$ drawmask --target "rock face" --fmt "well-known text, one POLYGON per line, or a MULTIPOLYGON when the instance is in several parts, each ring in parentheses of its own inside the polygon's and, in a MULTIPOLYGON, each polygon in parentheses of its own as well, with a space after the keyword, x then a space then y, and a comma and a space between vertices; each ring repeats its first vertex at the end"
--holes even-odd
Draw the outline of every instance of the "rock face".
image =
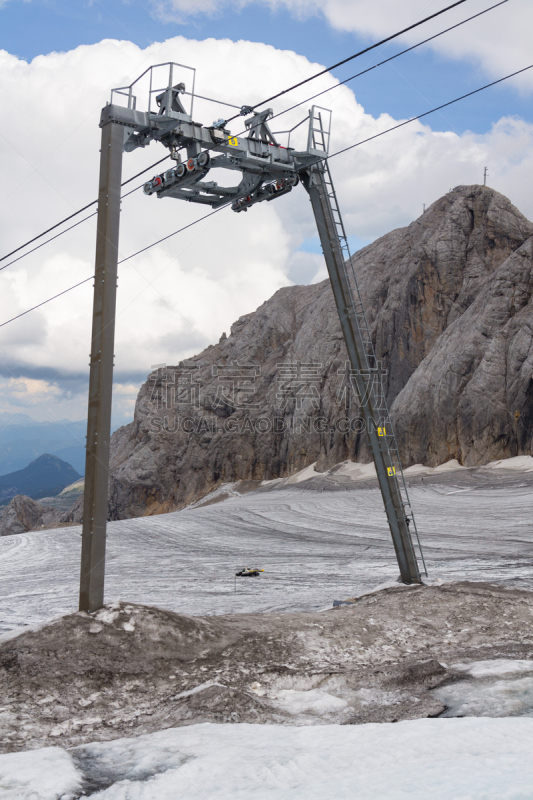
POLYGON ((43 505, 24 495, 16 495, 3 510, 0 516, 0 536, 6 536, 21 533, 40 528, 51 527, 60 521, 60 512, 53 508, 43 505))
MULTIPOLYGON (((407 228, 395 230, 354 255, 353 264, 365 305, 377 355, 385 372, 386 392, 405 465, 423 461, 432 467, 454 457, 466 465, 483 464, 493 459, 532 453, 533 417, 533 226, 506 198, 485 186, 460 187, 443 197, 407 228)), ((360 430, 357 400, 347 387, 346 353, 329 283, 283 288, 255 312, 241 317, 221 340, 184 364, 155 371, 139 392, 133 423, 118 430, 113 436, 110 487, 110 518, 122 518, 177 509, 201 497, 221 483, 239 480, 263 480, 289 475, 316 461, 318 471, 346 459, 369 460, 365 433, 360 430)), ((80 503, 72 519, 80 519, 80 503)))
POLYGON ((533 239, 530 238, 504 261, 483 283, 475 299, 453 323, 448 326, 395 401, 394 412, 401 439, 404 458, 410 464, 423 459, 434 465, 455 458, 468 467, 503 458, 532 453, 533 421, 533 239))

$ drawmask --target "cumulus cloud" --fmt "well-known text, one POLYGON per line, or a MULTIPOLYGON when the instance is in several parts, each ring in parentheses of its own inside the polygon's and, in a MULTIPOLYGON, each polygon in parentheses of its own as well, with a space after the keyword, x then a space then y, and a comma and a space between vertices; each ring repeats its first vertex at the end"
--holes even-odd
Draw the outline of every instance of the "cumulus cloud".
MULTIPOLYGON (((0 137, 0 229, 5 253, 96 197, 99 141, 98 119, 111 87, 129 83, 150 64, 171 60, 202 67, 197 74, 197 92, 238 105, 257 102, 274 91, 315 73, 321 67, 294 53, 243 41, 194 41, 179 37, 143 50, 129 42, 108 41, 38 57, 29 64, 0 51, 0 103, 10 118, 0 137), (239 78, 228 82, 229 72, 239 78)), ((137 385, 155 363, 175 364, 218 339, 237 317, 256 308, 282 286, 295 282, 314 282, 325 275, 319 254, 304 252, 316 232, 306 194, 300 186, 288 196, 238 215, 226 209, 119 266, 116 351, 116 381, 122 388, 116 396, 115 411, 124 417, 130 415, 137 385)), ((533 215, 528 176, 533 165, 532 126, 517 118, 498 119, 486 135, 436 132, 420 121, 331 159, 331 167, 349 234, 367 242, 419 216, 423 207, 455 185, 481 182, 485 164, 491 169, 489 184, 509 195, 525 214, 533 215)), ((83 417, 86 406, 84 378, 87 374, 92 304, 91 281, 0 330, 0 412, 11 402, 9 378, 44 380, 50 391, 35 384, 13 395, 18 408, 29 404, 28 414, 45 397, 49 414, 83 417)), ((91 275, 94 267, 95 221, 94 217, 1 273, 0 323, 91 275)), ((123 200, 120 251, 121 259, 208 213, 208 209, 170 199, 160 200, 137 192, 123 200)), ((332 153, 398 123, 387 114, 375 119, 362 108, 350 88, 337 86, 336 78, 326 74, 313 84, 314 90, 336 87, 320 100, 333 110, 332 153)), ((167 153, 154 143, 148 149, 124 156, 124 179, 132 175, 167 153)), ((209 124, 225 111, 220 108, 198 100, 193 117, 209 124)), ((290 128, 307 113, 305 105, 273 121, 274 130, 290 128)), ((307 86, 275 103, 277 112, 308 96, 307 86)), ((304 128, 293 144, 304 146, 304 128)), ((238 119, 232 133, 240 133, 238 119)))
MULTIPOLYGON (((451 4, 449 0, 432 1, 424 0, 374 0, 370 3, 366 0, 215 0, 152 0, 153 13, 163 19, 176 19, 182 22, 196 15, 222 13, 225 7, 242 7, 254 4, 274 9, 286 9, 300 20, 312 16, 321 16, 335 29, 350 32, 380 40, 451 4)), ((499 77, 531 64, 530 31, 533 24, 533 7, 530 0, 510 0, 506 4, 471 23, 437 39, 427 46, 447 58, 466 59, 477 65, 492 77, 499 77)), ((471 0, 429 23, 403 36, 402 40, 411 44, 426 38, 494 4, 498 0, 471 0)), ((527 73, 514 79, 516 85, 527 91, 533 91, 533 74, 527 73)))

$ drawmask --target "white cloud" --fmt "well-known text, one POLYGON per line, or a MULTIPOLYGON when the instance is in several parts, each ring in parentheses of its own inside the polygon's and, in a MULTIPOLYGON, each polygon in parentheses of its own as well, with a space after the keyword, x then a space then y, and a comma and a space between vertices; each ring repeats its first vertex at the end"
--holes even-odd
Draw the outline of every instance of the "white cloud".
MULTIPOLYGON (((322 16, 334 29, 353 32, 378 41, 452 4, 450 0, 405 0, 401 3, 396 0, 276 0, 205 0, 152 0, 153 12, 162 18, 182 20, 201 14, 223 13, 225 7, 237 8, 255 4, 274 9, 286 8, 299 19, 311 16, 322 16)), ((489 76, 497 78, 531 64, 530 30, 533 25, 533 6, 529 0, 510 0, 506 4, 452 32, 446 34, 428 45, 439 54, 455 59, 466 59, 477 65, 489 76)), ((442 30, 495 4, 496 0, 470 0, 460 6, 403 36, 401 40, 413 44, 442 30)), ((533 91, 533 73, 527 73, 514 79, 515 85, 527 91, 533 91)), ((365 56, 373 63, 374 55, 365 56)))
MULTIPOLYGON (((201 42, 178 37, 143 51, 131 43, 108 40, 65 53, 40 56, 29 64, 0 51, 0 107, 9 110, 9 122, 0 135, 0 226, 5 253, 94 198, 97 187, 100 109, 113 86, 127 84, 151 63, 172 60, 199 66, 196 91, 237 104, 252 103, 320 69, 303 57, 262 44, 209 40, 201 42)), ((305 192, 300 186, 289 195, 241 214, 223 211, 119 267, 116 367, 117 382, 127 387, 114 404, 121 414, 130 413, 135 392, 130 387, 156 363, 176 363, 215 341, 237 317, 252 310, 292 279, 314 281, 324 274, 319 255, 299 253, 302 243, 317 235, 305 192)), ((330 160, 348 233, 368 241, 414 219, 429 204, 454 185, 481 182, 485 164, 493 169, 488 184, 510 196, 526 215, 533 216, 529 176, 533 167, 532 126, 518 119, 500 119, 495 115, 495 125, 487 135, 436 133, 420 121, 330 160)), ((92 300, 90 282, 0 330, 0 368, 5 381, 0 387, 0 403, 9 401, 9 379, 23 373, 52 387, 45 398, 51 415, 81 417, 85 414, 84 378, 87 374, 92 300)), ((1 273, 0 322, 91 275, 94 267, 94 217, 1 273)), ((168 199, 149 198, 138 192, 123 201, 120 253, 122 258, 205 214, 209 209, 168 199)), ((350 89, 343 86, 320 99, 334 109, 332 152, 394 125, 397 121, 384 114, 378 120, 365 113, 350 89)), ((124 156, 124 179, 166 154, 159 145, 124 156)), ((209 124, 223 110, 198 101, 194 117, 209 124)), ((305 106, 275 121, 274 130, 291 126, 305 114, 305 106)), ((276 103, 276 112, 309 95, 308 86, 276 103)), ((337 85, 334 78, 326 74, 312 85, 318 89, 337 85)), ((25 391, 16 401, 38 402, 38 392, 25 391)), ((240 132, 237 119, 232 132, 240 132)))
MULTIPOLYGON (((184 23, 189 17, 193 17, 200 14, 212 15, 221 10, 221 5, 215 0, 151 0, 151 4, 154 16, 164 22, 173 21, 184 23)), ((239 2, 239 6, 244 5, 239 2)))

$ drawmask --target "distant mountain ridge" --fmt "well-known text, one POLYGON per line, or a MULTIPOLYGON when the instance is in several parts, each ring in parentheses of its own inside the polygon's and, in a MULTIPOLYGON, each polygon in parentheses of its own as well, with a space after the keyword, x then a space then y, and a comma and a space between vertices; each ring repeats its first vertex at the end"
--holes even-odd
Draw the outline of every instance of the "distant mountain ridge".
POLYGON ((64 488, 80 478, 80 474, 69 464, 56 456, 49 454, 43 454, 33 461, 25 468, 0 477, 0 502, 7 502, 17 495, 25 495, 33 499, 37 499, 57 494, 64 488))
POLYGON ((4 412, 0 414, 0 476, 5 475, 24 468, 36 458, 46 453, 56 456, 72 465, 77 472, 83 475, 85 466, 85 448, 86 420, 74 421, 65 420, 54 422, 38 422, 23 414, 15 415, 4 412))
POLYGON ((32 425, 36 424, 35 420, 27 415, 22 413, 18 414, 14 414, 6 412, 0 412, 0 425, 2 426, 6 425, 13 426, 25 425, 29 424, 32 425))

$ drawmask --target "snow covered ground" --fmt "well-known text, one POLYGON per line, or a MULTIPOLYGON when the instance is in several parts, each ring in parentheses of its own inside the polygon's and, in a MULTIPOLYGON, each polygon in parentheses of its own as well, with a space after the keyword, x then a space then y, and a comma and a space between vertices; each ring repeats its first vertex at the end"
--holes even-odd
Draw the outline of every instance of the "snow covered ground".
POLYGON ((162 731, 154 734, 79 747, 68 752, 59 747, 0 756, 0 796, 5 800, 54 800, 78 797, 83 789, 95 800, 298 800, 496 800, 530 800, 533 795, 533 718, 470 719, 418 720, 394 724, 295 728, 275 725, 198 725, 162 731))
MULTIPOLYGON (((311 469, 306 481, 268 485, 259 491, 212 504, 160 516, 113 522, 108 527, 106 602, 120 600, 155 605, 188 614, 201 615, 273 610, 316 610, 331 606, 333 600, 354 596, 398 577, 398 570, 377 484, 360 465, 349 465, 332 476, 319 476, 311 469), (261 566, 266 572, 256 579, 238 579, 235 593, 234 572, 244 566, 261 566)), ((411 495, 431 580, 491 580, 515 587, 533 588, 533 459, 524 457, 478 469, 411 468, 407 473, 411 495)), ((77 609, 81 536, 79 526, 0 538, 0 571, 2 575, 0 606, 0 636, 77 609)))
MULTIPOLYGON (((59 738, 50 739, 51 747, 0 755, 0 800, 69 800, 83 795, 100 800, 250 800, 330 800, 400 800, 430 798, 461 800, 533 800, 533 663, 525 616, 519 638, 524 655, 469 656, 459 663, 447 663, 461 678, 429 690, 434 699, 447 706, 446 718, 363 724, 323 724, 343 693, 333 689, 335 675, 323 687, 282 687, 273 699, 290 718, 288 724, 192 724, 142 735, 64 748, 59 738), (322 715, 321 724, 301 723, 304 715, 322 715)), ((257 492, 163 516, 116 522, 109 524, 106 600, 151 604, 189 615, 215 615, 257 611, 318 611, 331 607, 333 599, 357 596, 397 577, 397 567, 377 487, 370 471, 348 464, 325 476, 308 467, 306 474, 264 486, 257 492), (243 566, 262 566, 266 571, 259 579, 241 579, 234 588, 234 571, 243 566)), ((513 459, 478 469, 457 468, 455 464, 436 470, 414 467, 406 473, 432 582, 460 580, 497 582, 509 588, 533 589, 533 459, 513 459)), ((76 609, 80 550, 79 527, 0 538, 1 601, 0 632, 5 638, 76 609)), ((480 647, 469 637, 466 617, 444 644, 456 653, 461 646, 480 647)), ((437 635, 443 624, 430 617, 426 621, 437 635)), ((378 601, 364 612, 377 619, 378 601)), ((479 631, 487 629, 483 614, 480 599, 479 631)), ((182 696, 201 697, 193 687, 182 696)), ((405 617, 406 630, 415 622, 405 617)))

